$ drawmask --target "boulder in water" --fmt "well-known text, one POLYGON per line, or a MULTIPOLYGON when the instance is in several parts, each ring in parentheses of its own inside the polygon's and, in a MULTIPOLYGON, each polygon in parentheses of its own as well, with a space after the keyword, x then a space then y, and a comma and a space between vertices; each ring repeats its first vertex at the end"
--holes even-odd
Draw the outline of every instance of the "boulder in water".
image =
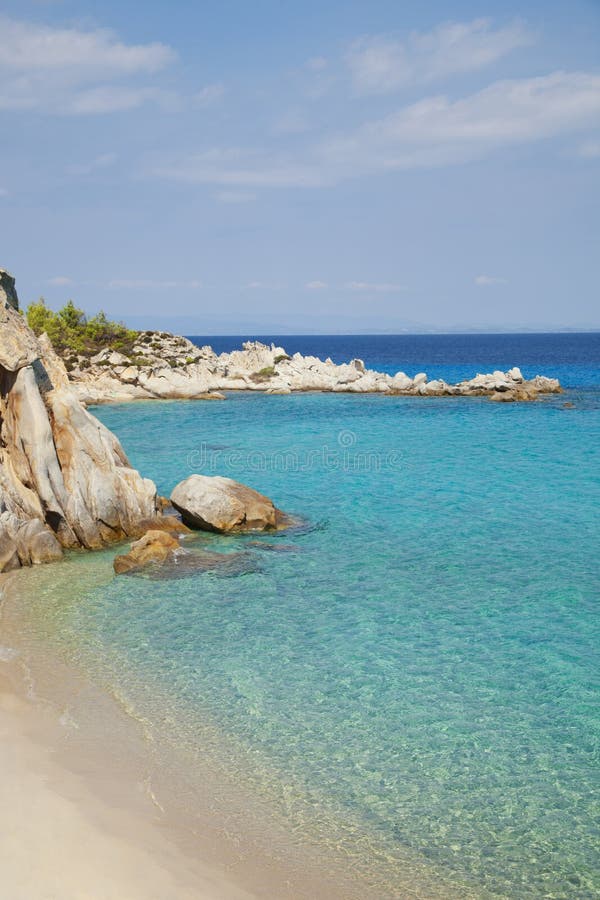
POLYGON ((191 527, 209 531, 222 532, 276 529, 281 522, 281 515, 270 499, 251 488, 225 477, 194 474, 190 476, 175 487, 170 498, 173 505, 181 514, 184 523, 191 527))
POLYGON ((113 568, 117 574, 122 574, 156 562, 164 562, 169 555, 180 546, 177 538, 164 531, 150 530, 140 539, 132 543, 128 554, 116 556, 113 562, 113 568))

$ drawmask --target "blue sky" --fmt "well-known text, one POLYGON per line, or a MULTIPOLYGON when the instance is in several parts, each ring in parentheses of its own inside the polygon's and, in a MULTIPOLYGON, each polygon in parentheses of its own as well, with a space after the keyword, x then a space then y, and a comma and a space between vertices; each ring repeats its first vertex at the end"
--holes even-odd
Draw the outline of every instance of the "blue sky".
POLYGON ((72 298, 91 313, 101 308, 131 324, 194 333, 368 332, 414 330, 600 327, 598 279, 600 264, 600 3, 595 0, 524 2, 283 2, 95 2, 9 0, 1 5, 0 104, 3 125, 0 149, 0 264, 15 273, 22 304, 43 295, 55 307, 72 298))

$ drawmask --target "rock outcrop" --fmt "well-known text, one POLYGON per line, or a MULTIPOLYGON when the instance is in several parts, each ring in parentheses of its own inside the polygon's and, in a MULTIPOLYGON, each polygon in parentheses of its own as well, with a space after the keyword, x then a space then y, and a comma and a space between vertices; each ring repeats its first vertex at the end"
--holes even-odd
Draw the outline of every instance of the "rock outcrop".
POLYGON ((126 554, 116 556, 113 561, 113 567, 116 574, 122 574, 138 569, 151 563, 157 563, 164 562, 173 551, 179 549, 179 541, 173 535, 161 530, 149 530, 143 537, 131 544, 130 551, 126 554))
POLYGON ((117 438, 83 407, 70 384, 65 367, 46 338, 36 339, 20 313, 12 277, 0 269, 0 570, 56 559, 64 548, 96 548, 140 533, 140 522, 157 514, 155 486, 131 467, 117 438))
POLYGON ((282 395, 297 392, 379 393, 424 397, 492 395, 504 391, 515 391, 513 399, 532 399, 523 393, 529 385, 538 394, 560 392, 558 380, 538 376, 527 383, 518 368, 477 375, 472 379, 451 385, 439 379, 429 381, 426 373, 420 372, 411 377, 403 372, 392 375, 368 369, 360 358, 343 364, 297 353, 290 357, 282 347, 247 341, 241 349, 218 355, 208 346, 198 347, 187 339, 163 333, 142 332, 129 358, 106 348, 89 360, 80 357, 68 375, 80 398, 87 403, 119 402, 140 399, 224 399, 223 391, 242 390, 282 395))
POLYGON ((225 532, 276 529, 283 520, 283 516, 275 507, 271 500, 253 489, 228 478, 217 476, 204 476, 196 474, 190 476, 175 487, 170 498, 174 507, 181 513, 184 523, 194 528, 217 532, 225 532))

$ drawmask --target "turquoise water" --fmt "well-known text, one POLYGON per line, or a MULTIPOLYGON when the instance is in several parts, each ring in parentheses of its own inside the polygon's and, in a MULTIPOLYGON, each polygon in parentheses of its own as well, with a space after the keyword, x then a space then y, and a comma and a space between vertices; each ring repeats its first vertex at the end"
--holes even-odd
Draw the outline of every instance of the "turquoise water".
POLYGON ((316 839, 374 886, 378 897, 414 896, 537 898, 590 898, 600 896, 598 773, 598 512, 600 496, 600 395, 590 390, 526 405, 495 405, 483 399, 424 400, 375 396, 315 395, 278 396, 232 395, 223 403, 164 402, 99 408, 94 412, 119 435, 133 462, 166 493, 191 471, 227 474, 268 493, 281 508, 302 517, 303 526, 277 535, 197 538, 201 547, 236 555, 231 569, 165 578, 110 577, 58 590, 56 577, 31 600, 49 620, 70 660, 97 674, 148 721, 167 728, 172 741, 210 756, 286 818, 291 836, 316 839))

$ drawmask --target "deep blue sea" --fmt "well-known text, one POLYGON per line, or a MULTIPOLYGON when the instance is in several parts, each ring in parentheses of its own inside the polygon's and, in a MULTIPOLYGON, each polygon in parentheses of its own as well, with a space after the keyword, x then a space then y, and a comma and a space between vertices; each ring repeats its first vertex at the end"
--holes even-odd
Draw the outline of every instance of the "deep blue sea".
POLYGON ((569 387, 600 386, 600 332, 589 333, 497 334, 366 335, 255 336, 248 338, 237 336, 212 337, 192 336, 191 340, 200 346, 209 343, 218 354, 240 348, 241 342, 248 339, 281 345, 290 353, 300 352, 304 355, 316 355, 323 359, 330 357, 338 364, 354 358, 362 358, 370 368, 391 374, 400 370, 412 375, 425 370, 431 378, 443 378, 449 382, 455 382, 482 372, 498 369, 505 371, 518 364, 527 378, 538 373, 552 375, 569 387))
MULTIPOLYGON (((276 344, 340 361, 358 355, 372 368, 424 372, 450 380, 520 364, 524 373, 556 375, 570 390, 533 404, 494 404, 481 397, 432 399, 358 395, 231 395, 224 403, 160 402, 97 408, 94 413, 120 436, 133 464, 167 493, 192 471, 233 476, 270 495, 281 508, 302 517, 303 528, 275 535, 198 538, 197 546, 232 555, 231 569, 162 579, 111 576, 110 553, 82 557, 76 601, 64 602, 53 577, 33 592, 29 602, 68 659, 96 674, 156 728, 168 715, 170 738, 210 757, 284 817, 292 840, 318 840, 384 897, 417 897, 599 898, 599 693, 600 335, 275 337, 276 344), (106 577, 86 583, 83 569, 99 559, 106 577)), ((199 338, 221 351, 240 345, 236 338, 199 338)))

